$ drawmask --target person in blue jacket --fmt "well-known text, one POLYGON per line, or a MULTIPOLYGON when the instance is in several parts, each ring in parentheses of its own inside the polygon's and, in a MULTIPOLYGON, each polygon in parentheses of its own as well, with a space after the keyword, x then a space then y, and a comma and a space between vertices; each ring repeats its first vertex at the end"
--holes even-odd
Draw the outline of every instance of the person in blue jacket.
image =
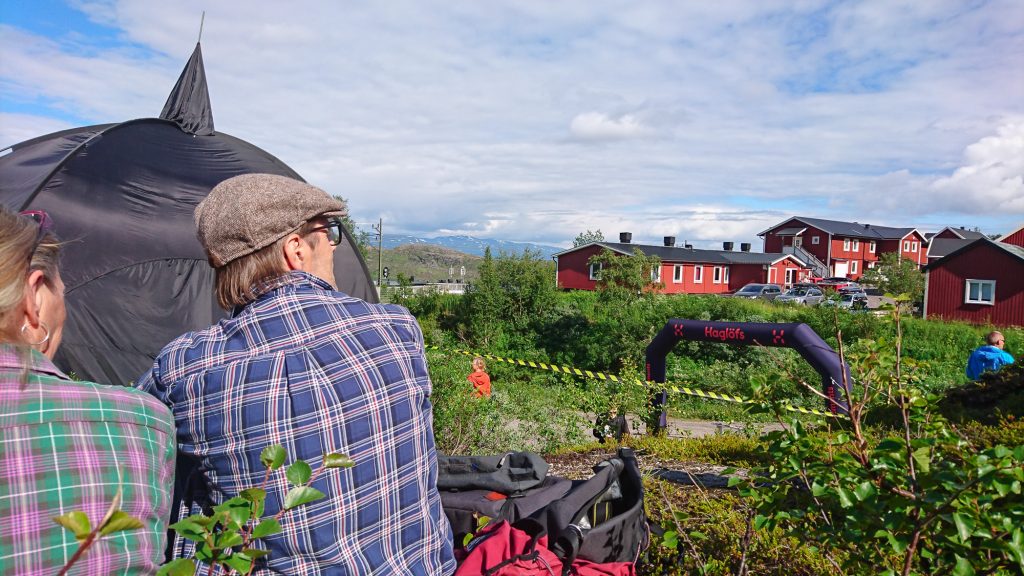
POLYGON ((988 344, 979 347, 973 351, 968 360, 965 374, 972 380, 977 380, 984 371, 996 371, 1005 365, 1014 363, 1014 357, 1003 350, 1005 343, 1002 333, 995 331, 988 333, 986 339, 988 344))

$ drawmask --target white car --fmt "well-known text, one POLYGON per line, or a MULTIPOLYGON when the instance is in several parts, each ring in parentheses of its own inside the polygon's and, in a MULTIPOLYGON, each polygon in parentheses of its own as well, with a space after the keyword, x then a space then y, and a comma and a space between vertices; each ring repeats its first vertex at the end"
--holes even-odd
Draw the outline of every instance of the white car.
POLYGON ((818 288, 811 286, 799 285, 791 288, 783 294, 778 296, 774 301, 781 303, 789 303, 809 305, 815 305, 821 302, 824 297, 823 292, 818 288))

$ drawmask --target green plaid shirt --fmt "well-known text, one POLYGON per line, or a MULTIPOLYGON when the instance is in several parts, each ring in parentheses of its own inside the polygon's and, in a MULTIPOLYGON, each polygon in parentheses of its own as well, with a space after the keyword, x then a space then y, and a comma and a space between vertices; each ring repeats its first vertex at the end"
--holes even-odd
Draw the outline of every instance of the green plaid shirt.
POLYGON ((54 575, 79 548, 74 536, 51 519, 71 511, 83 511, 94 526, 102 519, 121 485, 123 495, 120 509, 143 521, 143 529, 111 534, 92 546, 69 573, 81 575, 155 573, 163 558, 174 473, 175 446, 173 420, 167 408, 147 394, 130 388, 72 381, 38 352, 31 351, 28 384, 22 384, 23 365, 14 346, 0 343, 0 575, 54 575))

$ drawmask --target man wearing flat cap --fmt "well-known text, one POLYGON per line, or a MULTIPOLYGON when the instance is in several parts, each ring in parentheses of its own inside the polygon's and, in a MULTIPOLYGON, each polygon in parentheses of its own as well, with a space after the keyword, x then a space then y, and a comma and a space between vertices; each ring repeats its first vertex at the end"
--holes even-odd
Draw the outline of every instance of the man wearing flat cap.
MULTIPOLYGON (((199 238, 215 271, 217 300, 232 315, 206 330, 187 333, 166 345, 138 385, 166 403, 175 415, 179 453, 192 467, 178 465, 186 516, 262 483, 265 471, 259 455, 268 445, 283 444, 290 462, 302 458, 317 471, 325 454, 344 452, 355 461, 353 468, 326 469, 310 484, 326 497, 288 512, 281 519, 282 532, 260 539, 269 554, 257 561, 257 570, 296 575, 391 574, 433 575, 453 573, 452 535, 436 490, 437 466, 429 397, 431 390, 421 330, 409 311, 399 306, 368 303, 335 290, 332 252, 342 239, 345 204, 311 185, 281 176, 252 173, 228 179, 215 187, 194 213, 199 238)), ((290 486, 282 473, 273 473, 268 487, 264 517, 276 515, 290 486)), ((175 557, 192 556, 194 543, 178 538, 174 545, 175 557)))

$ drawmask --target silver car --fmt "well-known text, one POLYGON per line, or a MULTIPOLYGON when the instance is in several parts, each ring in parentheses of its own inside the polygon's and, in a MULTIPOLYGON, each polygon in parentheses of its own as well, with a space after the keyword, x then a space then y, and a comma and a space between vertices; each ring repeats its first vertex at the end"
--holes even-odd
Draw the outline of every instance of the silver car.
POLYGON ((815 287, 802 285, 793 287, 783 294, 777 297, 774 301, 781 303, 788 303, 810 305, 816 305, 825 297, 821 290, 815 287))
POLYGON ((756 299, 773 300, 782 293, 782 287, 776 284, 768 284, 752 283, 744 286, 739 290, 732 294, 731 297, 740 298, 756 299))

